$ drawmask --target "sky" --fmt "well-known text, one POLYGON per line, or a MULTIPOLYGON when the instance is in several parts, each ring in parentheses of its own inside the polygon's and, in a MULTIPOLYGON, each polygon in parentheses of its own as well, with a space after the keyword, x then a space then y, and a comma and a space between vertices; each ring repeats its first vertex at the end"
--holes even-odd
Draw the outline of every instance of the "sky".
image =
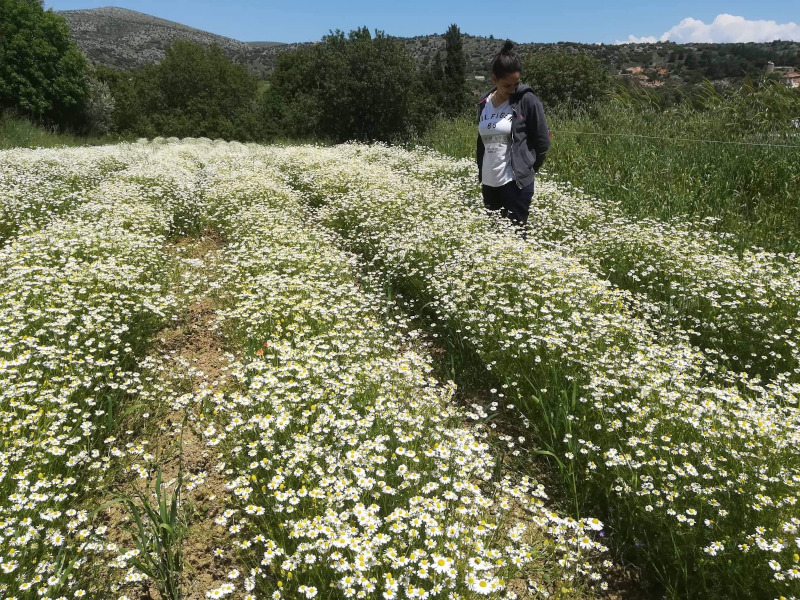
POLYGON ((707 0, 637 0, 562 0, 546 2, 516 2, 476 0, 405 0, 401 2, 382 2, 378 0, 172 0, 141 0, 137 2, 122 0, 46 0, 45 7, 57 10, 86 9, 112 5, 142 12, 243 41, 305 42, 319 40, 331 30, 349 31, 362 26, 403 37, 444 33, 453 22, 463 33, 512 40, 519 43, 569 41, 589 43, 612 43, 669 39, 680 42, 700 42, 769 41, 773 39, 800 40, 800 0, 707 0))

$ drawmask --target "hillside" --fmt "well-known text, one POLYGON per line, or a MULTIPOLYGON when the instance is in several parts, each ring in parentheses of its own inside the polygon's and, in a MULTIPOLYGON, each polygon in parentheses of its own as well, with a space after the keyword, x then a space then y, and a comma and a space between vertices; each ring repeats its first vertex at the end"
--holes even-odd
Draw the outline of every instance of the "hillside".
MULTIPOLYGON (((697 83, 703 79, 720 80, 740 80, 745 74, 756 77, 764 72, 769 61, 777 65, 800 68, 800 42, 775 41, 770 43, 708 44, 677 44, 670 42, 661 42, 654 44, 586 44, 571 42, 545 43, 518 43, 517 50, 522 55, 544 50, 574 53, 586 53, 601 61, 613 75, 623 78, 632 78, 645 86, 658 87, 665 85, 679 86, 685 83, 697 83)), ((467 72, 472 80, 479 75, 489 79, 488 69, 492 56, 499 50, 502 40, 464 34, 463 46, 467 61, 467 72)), ((439 50, 444 51, 444 35, 430 35, 403 39, 411 55, 422 65, 427 65, 439 50)))
MULTIPOLYGON (((550 43, 520 43, 518 49, 523 54, 544 50, 554 50, 573 53, 585 52, 602 61, 613 75, 630 77, 648 86, 693 84, 704 78, 715 80, 739 79, 745 74, 753 76, 763 72, 769 60, 776 64, 800 68, 800 42, 777 41, 769 43, 723 44, 691 44, 681 45, 668 42, 653 44, 585 44, 568 42, 550 43)), ((93 63, 120 68, 131 68, 162 60, 169 44, 177 38, 204 44, 217 43, 233 61, 246 65, 259 76, 266 77, 275 67, 278 54, 314 43, 242 42, 127 9, 107 7, 87 10, 63 11, 59 13, 67 19, 79 47, 93 63)), ((501 40, 464 34, 463 43, 469 80, 475 88, 484 87, 486 83, 475 78, 488 78, 489 63, 501 44, 501 40)), ((438 50, 444 52, 444 35, 435 34, 400 39, 421 67, 429 64, 438 50)))
POLYGON ((176 39, 184 39, 197 43, 219 45, 227 56, 236 62, 246 65, 258 75, 265 76, 274 68, 275 57, 279 51, 294 48, 299 45, 270 42, 258 42, 248 43, 196 29, 174 22, 131 10, 113 7, 105 7, 91 10, 58 11, 69 24, 74 37, 79 47, 94 64, 126 69, 143 66, 148 63, 157 62, 163 59, 167 47, 176 39))

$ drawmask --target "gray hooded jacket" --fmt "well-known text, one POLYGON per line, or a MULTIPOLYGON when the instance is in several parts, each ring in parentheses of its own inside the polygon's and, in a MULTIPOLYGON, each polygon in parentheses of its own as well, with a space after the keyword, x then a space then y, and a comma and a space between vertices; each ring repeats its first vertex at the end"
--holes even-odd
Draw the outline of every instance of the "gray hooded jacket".
MULTIPOLYGON (((533 183, 535 174, 543 164, 550 142, 549 132, 545 118, 543 105, 530 87, 521 83, 517 90, 508 100, 512 110, 511 155, 511 163, 514 176, 518 189, 533 183)), ((476 154, 479 182, 482 182, 482 166, 485 149, 481 136, 478 134, 476 154)), ((497 89, 493 88, 482 97, 477 108, 477 118, 479 122, 489 95, 497 89)))

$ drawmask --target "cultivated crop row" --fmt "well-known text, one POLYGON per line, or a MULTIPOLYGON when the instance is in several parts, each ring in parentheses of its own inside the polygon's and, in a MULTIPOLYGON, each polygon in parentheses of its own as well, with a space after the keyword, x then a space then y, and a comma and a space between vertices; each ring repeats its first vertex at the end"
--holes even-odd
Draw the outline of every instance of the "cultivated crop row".
MULTIPOLYGON (((397 315, 367 280, 360 281, 358 258, 337 249, 335 236, 309 224, 302 203, 278 178, 271 161, 264 162, 255 154, 208 166, 210 186, 205 200, 227 244, 222 252, 219 324, 246 357, 232 371, 239 388, 234 394, 214 396, 216 419, 210 419, 203 432, 210 446, 222 449, 218 459, 229 478, 231 505, 218 519, 252 567, 243 584, 256 597, 404 597, 413 598, 497 596, 510 598, 527 587, 557 593, 600 580, 598 552, 605 549, 593 538, 602 525, 595 519, 564 519, 545 507, 543 488, 525 477, 515 481, 503 474, 481 431, 464 427, 464 415, 449 402, 451 389, 431 378, 431 368, 406 318, 397 315)), ((213 592, 212 597, 226 595, 234 588, 229 584, 213 592)))
MULTIPOLYGON (((169 202, 149 203, 146 185, 120 178, 100 166, 121 152, 112 150, 105 159, 97 149, 85 155, 75 151, 73 165, 50 171, 49 163, 25 152, 16 164, 17 182, 35 196, 36 178, 45 172, 40 198, 19 205, 19 196, 4 196, 3 231, 12 234, 23 221, 13 212, 43 201, 41 219, 33 219, 0 249, 0 388, 0 419, 3 442, 0 458, 0 592, 5 597, 47 597, 69 589, 76 598, 87 592, 75 584, 81 571, 95 567, 104 548, 106 528, 91 521, 92 500, 97 500, 97 487, 106 482, 124 451, 114 444, 119 416, 144 389, 136 362, 150 333, 175 310, 175 300, 162 292, 167 273, 161 247, 172 226, 172 207, 169 202), (68 194, 59 198, 52 190, 69 188, 76 179, 93 182, 82 189, 83 198, 65 211, 68 194), (91 169, 79 175, 74 166, 91 169), (30 163, 35 166, 22 177, 30 163)), ((14 152, 2 155, 4 164, 13 164, 14 152)))
POLYGON ((275 150, 274 162, 315 209, 318 222, 339 232, 386 280, 430 309, 444 329, 472 346, 494 379, 507 386, 506 395, 528 417, 543 441, 557 451, 580 506, 604 506, 613 519, 614 533, 626 540, 673 593, 704 595, 720 593, 742 597, 770 597, 798 592, 797 489, 800 484, 800 423, 791 389, 754 387, 746 376, 731 375, 692 346, 686 333, 666 329, 662 321, 640 315, 649 311, 637 297, 614 288, 574 256, 520 240, 463 202, 464 181, 426 176, 431 166, 425 158, 416 167, 414 153, 404 153, 405 170, 390 165, 402 151, 351 145, 332 149, 312 147, 275 150))
MULTIPOLYGON (((658 317, 690 333, 690 341, 701 346, 721 363, 760 379, 764 385, 786 386, 789 397, 800 397, 800 350, 796 341, 800 327, 800 262, 796 256, 778 254, 754 248, 739 254, 729 245, 724 235, 709 232, 710 218, 701 223, 669 222, 628 217, 616 205, 545 180, 537 180, 537 188, 531 208, 529 240, 534 244, 558 250, 578 258, 600 276, 657 304, 658 317)), ((466 203, 478 210, 480 205, 474 180, 474 167, 472 161, 453 161, 435 153, 408 153, 382 149, 380 154, 364 157, 415 178, 420 178, 434 183, 448 179, 466 203)))
MULTIPOLYGON (((163 484, 157 448, 182 449, 171 440, 140 439, 147 414, 184 410, 190 427, 197 427, 217 456, 217 471, 227 479, 229 495, 206 494, 223 536, 215 540, 212 561, 241 553, 249 572, 229 571, 229 582, 207 592, 206 597, 384 597, 487 596, 512 598, 528 589, 571 596, 590 585, 603 585, 599 520, 563 518, 550 509, 542 486, 524 476, 511 479, 482 429, 466 426, 466 415, 450 403, 452 388, 431 378, 431 363, 411 326, 362 275, 359 259, 336 248, 336 236, 309 223, 304 206, 275 172, 271 152, 235 144, 157 142, 73 152, 68 157, 7 153, 0 155, 16 177, 4 208, 5 243, 0 253, 0 303, 2 344, 0 414, 4 445, 0 450, 0 598, 142 597, 151 586, 179 596, 182 575, 162 568, 177 566, 193 509, 178 491, 204 486, 205 472, 188 472, 163 484), (181 359, 150 355, 153 338, 200 296, 194 290, 211 290, 222 307, 216 321, 230 346, 233 385, 187 393, 164 367, 181 359), (174 238, 210 228, 224 237, 215 268, 205 270, 199 259, 174 257, 174 238), (149 508, 159 509, 156 497, 108 504, 138 486, 178 500, 173 515, 147 516, 149 508), (195 277, 180 294, 172 294, 183 263, 192 265, 195 277)), ((501 436, 498 441, 514 450, 517 441, 501 436)), ((186 363, 194 377, 203 373, 186 363)), ((165 437, 175 432, 161 424, 165 437)))
MULTIPOLYGON (((147 579, 140 565, 161 561, 157 551, 126 547, 131 539, 109 533, 95 511, 125 479, 154 477, 160 469, 147 441, 135 440, 135 408, 173 403, 216 455, 216 471, 228 482, 225 495, 206 494, 222 536, 215 540, 214 562, 238 554, 248 572, 234 570, 207 597, 513 597, 540 592, 570 597, 601 578, 602 535, 648 569, 674 597, 797 598, 800 583, 797 493, 800 480, 797 350, 797 259, 755 251, 740 257, 716 237, 673 224, 631 221, 604 204, 545 184, 540 189, 527 242, 481 210, 471 163, 378 146, 268 148, 203 141, 158 141, 100 149, 0 153, 0 383, 0 598, 107 596, 126 579, 133 597, 147 579), (147 357, 152 336, 200 296, 211 294, 218 309, 213 323, 228 345, 230 384, 186 393, 157 357, 147 357), (523 440, 464 423, 470 414, 452 405, 453 385, 434 380, 432 362, 409 313, 417 313, 448 349, 467 348, 485 371, 476 378, 496 400, 471 412, 479 420, 498 409, 532 430, 523 440), (575 509, 571 518, 553 512, 540 484, 524 476, 508 476, 498 443, 518 459, 549 450, 575 509), (171 259, 168 240, 209 230, 222 237, 212 270, 198 258, 171 259), (173 295, 180 264, 193 265, 183 293, 173 295), (402 300, 387 301, 386 288, 402 300), (602 511, 608 527, 592 517, 602 511)), ((205 473, 197 472, 163 489, 202 486, 205 473)), ((189 507, 180 502, 174 522, 188 523, 189 507)))
POLYGON ((0 153, 0 240, 4 240, 21 230, 35 230, 86 201, 91 191, 115 173, 120 172, 140 158, 141 148, 136 146, 119 146, 99 149, 18 150, 0 153))
POLYGON ((643 293, 663 307, 665 315, 677 325, 692 332, 692 339, 710 351, 717 351, 719 360, 777 385, 787 384, 797 392, 800 381, 800 351, 797 340, 800 329, 800 263, 797 258, 754 249, 738 254, 717 235, 702 227, 689 228, 683 223, 631 219, 613 207, 574 191, 566 192, 551 184, 543 185, 533 210, 534 236, 543 241, 555 243, 581 259, 618 286, 643 293))

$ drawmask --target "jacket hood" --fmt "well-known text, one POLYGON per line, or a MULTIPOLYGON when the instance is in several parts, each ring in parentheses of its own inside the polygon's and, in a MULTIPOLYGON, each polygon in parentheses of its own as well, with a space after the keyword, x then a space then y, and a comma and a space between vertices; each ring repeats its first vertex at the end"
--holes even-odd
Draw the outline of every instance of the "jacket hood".
MULTIPOLYGON (((517 90, 511 96, 509 100, 513 102, 518 102, 521 97, 528 92, 533 93, 533 89, 529 86, 525 84, 520 83, 517 90)), ((496 85, 484 95, 477 104, 483 104, 488 98, 490 94, 497 90, 496 85)))

